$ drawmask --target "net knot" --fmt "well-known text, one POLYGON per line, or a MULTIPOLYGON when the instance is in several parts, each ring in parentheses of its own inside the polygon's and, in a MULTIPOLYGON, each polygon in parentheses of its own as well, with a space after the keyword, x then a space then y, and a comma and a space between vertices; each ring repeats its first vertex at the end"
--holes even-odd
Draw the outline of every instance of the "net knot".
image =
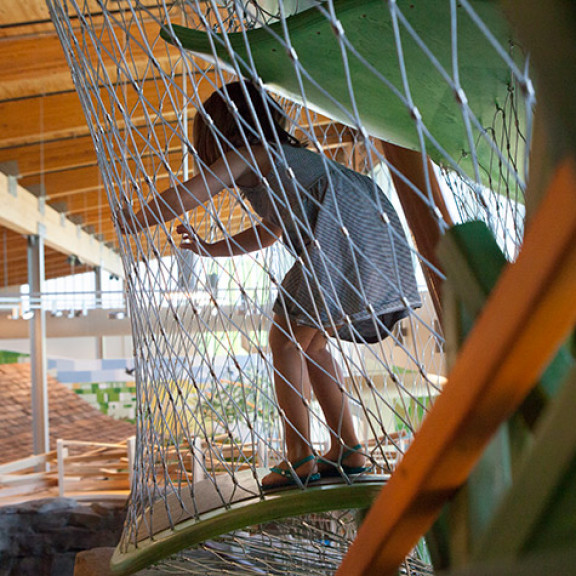
POLYGON ((288 57, 295 62, 296 62, 299 60, 298 55, 295 49, 291 46, 287 51, 288 57))
POLYGON ((343 27, 340 21, 341 20, 336 20, 332 22, 332 29, 334 32, 336 36, 340 37, 345 35, 343 27))
POLYGON ((462 88, 458 88, 454 90, 454 95, 457 102, 462 106, 467 106, 468 104, 468 100, 466 94, 462 88))
POLYGON ((421 122, 422 118, 421 114, 419 110, 416 106, 412 106, 410 110, 410 114, 413 119, 417 122, 421 122))

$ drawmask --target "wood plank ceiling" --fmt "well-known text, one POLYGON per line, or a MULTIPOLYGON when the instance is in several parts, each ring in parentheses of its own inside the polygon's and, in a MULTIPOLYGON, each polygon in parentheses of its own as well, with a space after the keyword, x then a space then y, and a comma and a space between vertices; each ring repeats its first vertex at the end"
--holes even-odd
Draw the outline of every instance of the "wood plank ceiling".
MULTIPOLYGON (((117 241, 109 207, 97 166, 96 157, 79 99, 75 91, 69 69, 44 0, 1 0, 0 8, 0 171, 8 172, 17 163, 18 184, 34 193, 45 195, 46 203, 77 223, 104 243, 116 247, 117 241)), ((26 238, 6 228, 0 228, 0 288, 14 286, 27 282, 26 238)), ((86 267, 73 261, 70 255, 47 249, 45 270, 47 279, 84 271, 86 267)), ((336 155, 339 147, 350 148, 352 137, 342 126, 325 144, 336 155)), ((146 98, 155 99, 155 87, 143 82, 146 98)), ((145 65, 144 61, 135 63, 136 67, 145 65)))

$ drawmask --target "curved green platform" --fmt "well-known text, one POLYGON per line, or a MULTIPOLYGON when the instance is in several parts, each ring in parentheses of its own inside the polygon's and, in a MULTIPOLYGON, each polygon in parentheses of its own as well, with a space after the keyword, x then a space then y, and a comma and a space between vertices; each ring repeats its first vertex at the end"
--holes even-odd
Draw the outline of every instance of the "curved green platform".
MULTIPOLYGON (((136 536, 137 546, 132 542, 127 550, 116 549, 111 562, 112 573, 120 575, 131 574, 183 549, 192 547, 207 540, 232 531, 276 520, 307 514, 340 510, 368 508, 379 493, 387 476, 367 476, 350 485, 335 479, 325 480, 315 483, 304 490, 284 488, 262 494, 259 485, 251 472, 236 475, 235 482, 227 474, 217 478, 217 485, 211 480, 205 480, 194 485, 194 499, 189 492, 178 498, 172 493, 166 500, 160 500, 152 509, 147 511, 146 517, 155 519, 151 531, 145 522, 140 522, 141 530, 136 536)), ((259 470, 259 475, 265 474, 267 470, 259 470)))
MULTIPOLYGON (((468 134, 456 93, 401 22, 399 28, 405 67, 401 66, 388 4, 382 0, 335 0, 334 7, 346 39, 355 51, 347 50, 348 71, 344 64, 337 30, 319 9, 312 8, 285 19, 289 40, 297 55, 298 64, 286 47, 285 33, 281 21, 243 33, 228 33, 226 38, 236 54, 235 63, 246 76, 252 76, 247 64, 252 59, 257 72, 269 89, 301 102, 301 90, 296 70, 300 65, 306 74, 301 74, 307 105, 345 124, 355 125, 350 86, 361 123, 371 135, 411 149, 422 149, 415 119, 420 114, 424 125, 437 144, 425 135, 426 152, 437 163, 450 166, 449 158, 474 180, 478 170, 480 180, 488 185, 499 168, 493 158, 490 144, 483 139, 481 129, 474 125, 468 134), (407 105, 401 68, 406 70, 406 79, 414 109, 407 105), (473 165, 475 155, 479 165, 473 165)), ((503 134, 514 121, 494 122, 499 110, 504 109, 512 94, 510 69, 461 6, 457 12, 458 78, 471 108, 482 128, 493 132, 494 141, 504 148, 503 134)), ((449 77, 453 77, 450 7, 450 0, 396 0, 409 24, 428 48, 449 77)), ((208 59, 216 57, 226 64, 233 63, 222 36, 172 25, 173 34, 165 29, 160 32, 163 38, 208 59)), ((472 7, 506 51, 511 44, 511 32, 498 2, 491 0, 471 0, 472 7)), ((516 102, 521 132, 525 119, 523 97, 518 97, 516 102)), ((515 47, 515 56, 522 70, 524 58, 520 48, 515 47)), ((523 151, 519 149, 517 168, 523 174, 523 151)), ((524 146, 524 141, 514 142, 514 146, 524 146)))

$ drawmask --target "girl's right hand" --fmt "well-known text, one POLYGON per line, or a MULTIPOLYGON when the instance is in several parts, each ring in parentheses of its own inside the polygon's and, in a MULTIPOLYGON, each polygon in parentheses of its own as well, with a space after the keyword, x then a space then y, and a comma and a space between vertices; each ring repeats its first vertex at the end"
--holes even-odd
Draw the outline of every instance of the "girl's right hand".
POLYGON ((193 251, 195 253, 201 256, 206 256, 208 253, 208 248, 209 244, 207 243, 198 236, 192 227, 183 224, 179 224, 176 229, 177 233, 181 235, 182 239, 181 238, 180 248, 193 251))

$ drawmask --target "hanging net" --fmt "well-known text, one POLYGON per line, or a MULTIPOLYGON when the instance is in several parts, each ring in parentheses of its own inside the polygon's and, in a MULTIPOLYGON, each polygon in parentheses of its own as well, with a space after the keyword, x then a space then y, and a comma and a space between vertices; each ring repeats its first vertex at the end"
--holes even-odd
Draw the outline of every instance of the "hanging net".
MULTIPOLYGON (((515 42, 497 3, 482 0, 358 1, 268 0, 47 0, 91 131, 118 236, 133 329, 138 397, 138 428, 134 478, 123 535, 112 565, 125 574, 164 559, 157 571, 196 574, 333 574, 354 535, 358 519, 396 466, 445 380, 441 309, 437 298, 443 276, 431 242, 453 223, 477 218, 487 223, 509 259, 515 258, 522 240, 533 92, 527 72, 526 56, 515 42), (236 137, 231 138, 205 102, 217 90, 234 124, 236 137), (303 468, 288 465, 290 436, 307 443, 310 456, 303 468), (194 126, 201 124, 221 164, 209 163, 193 137, 194 126), (306 424, 299 426, 291 419, 282 396, 288 390, 306 409, 306 424), (244 251, 237 234, 259 228, 260 250, 244 251), (313 329, 325 345, 320 351, 301 345, 296 332, 313 329), (282 488, 267 486, 264 478, 274 466, 286 469, 282 488), (337 417, 327 417, 323 385, 336 392, 337 417), (229 91, 235 81, 249 108, 243 113, 229 91), (296 354, 297 364, 285 368, 279 349, 296 354), (188 231, 184 243, 199 240, 194 251, 181 246, 180 224, 188 231), (282 133, 266 133, 273 118, 282 133), (209 247, 219 244, 222 253, 213 257, 209 247), (358 442, 348 443, 350 423, 358 442), (243 178, 234 179, 240 157, 243 178)), ((403 568, 406 574, 430 573, 425 549, 416 549, 403 568)))

